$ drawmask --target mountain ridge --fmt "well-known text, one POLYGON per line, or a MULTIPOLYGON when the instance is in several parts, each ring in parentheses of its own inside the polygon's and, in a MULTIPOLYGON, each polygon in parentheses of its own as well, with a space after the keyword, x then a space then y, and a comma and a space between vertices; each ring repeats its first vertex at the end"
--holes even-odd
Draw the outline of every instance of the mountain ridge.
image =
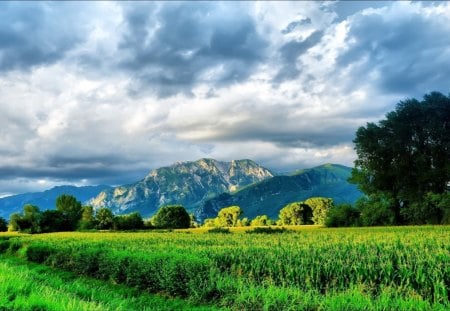
POLYGON ((161 206, 169 204, 181 204, 201 221, 206 218, 215 217, 220 208, 231 205, 240 205, 246 217, 252 217, 262 214, 275 218, 283 205, 295 201, 300 201, 313 196, 332 197, 336 203, 353 203, 361 194, 355 185, 349 184, 347 180, 352 169, 343 165, 327 163, 313 168, 296 170, 290 173, 277 174, 249 159, 222 161, 209 158, 203 158, 196 161, 183 161, 148 171, 146 176, 137 182, 115 187, 105 186, 89 186, 85 187, 65 186, 58 186, 43 192, 22 194, 0 198, 0 217, 8 217, 12 213, 22 211, 23 204, 33 204, 39 206, 42 210, 55 208, 56 196, 63 194, 74 195, 81 202, 92 205, 97 209, 101 207, 108 207, 116 214, 138 212, 145 217, 152 216, 161 206))
POLYGON ((90 201, 94 208, 108 207, 115 213, 126 213, 138 211, 144 216, 150 216, 156 212, 160 206, 171 204, 183 204, 189 211, 197 208, 206 200, 224 192, 234 191, 246 185, 275 176, 272 172, 249 159, 235 160, 228 162, 207 158, 203 158, 196 161, 178 162, 171 165, 152 170, 141 180, 135 183, 110 189, 101 193, 90 201))

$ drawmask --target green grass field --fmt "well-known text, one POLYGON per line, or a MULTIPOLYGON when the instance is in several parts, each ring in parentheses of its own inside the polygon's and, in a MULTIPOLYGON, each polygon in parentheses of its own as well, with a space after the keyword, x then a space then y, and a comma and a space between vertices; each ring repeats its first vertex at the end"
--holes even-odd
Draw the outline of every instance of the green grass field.
MULTIPOLYGON (((99 279, 82 279, 93 295, 105 291, 117 292, 117 300, 85 299, 91 295, 79 296, 70 289, 61 290, 57 285, 37 282, 47 288, 49 299, 57 293, 80 310, 114 309, 123 310, 144 309, 138 300, 151 293, 183 300, 185 309, 194 308, 192 304, 200 304, 234 310, 449 310, 450 264, 450 226, 397 227, 337 229, 304 226, 291 228, 288 232, 269 234, 246 234, 248 228, 233 230, 231 234, 211 233, 201 230, 162 232, 118 233, 101 232, 93 233, 62 233, 35 235, 0 235, 1 275, 14 275, 0 283, 15 285, 0 291, 20 292, 22 287, 31 292, 43 290, 26 287, 33 272, 45 265, 45 273, 63 270, 69 271, 74 275, 99 279), (6 272, 15 270, 21 257, 30 263, 20 263, 22 269, 26 269, 23 276, 15 278, 16 273, 6 272), (133 295, 120 294, 122 290, 131 290, 133 295)), ((149 310, 178 310, 182 308, 163 303, 160 309, 150 307, 149 310)), ((24 301, 16 298, 17 309, 32 309, 19 306, 24 301)), ((1 299, 0 308, 9 306, 1 299)), ((179 300, 167 300, 176 304, 179 300)))

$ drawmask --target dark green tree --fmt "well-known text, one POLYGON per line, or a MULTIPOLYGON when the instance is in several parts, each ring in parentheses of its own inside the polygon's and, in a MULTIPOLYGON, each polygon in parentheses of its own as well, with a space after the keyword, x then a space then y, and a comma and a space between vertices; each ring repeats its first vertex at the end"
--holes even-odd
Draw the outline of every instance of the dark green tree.
POLYGON ((8 224, 6 220, 4 218, 0 217, 0 232, 4 232, 8 230, 8 224))
POLYGON ((31 233, 37 233, 41 232, 40 224, 42 215, 38 207, 30 204, 26 204, 23 208, 23 214, 15 214, 11 215, 10 224, 11 222, 11 228, 15 227, 18 231, 22 232, 31 233))
POLYGON ((113 229, 116 230, 136 230, 143 229, 144 225, 144 223, 142 217, 138 212, 134 212, 126 215, 121 215, 114 217, 113 224, 113 229))
POLYGON ((420 205, 414 203, 422 202, 427 193, 441 194, 448 191, 450 175, 450 99, 437 91, 424 96, 423 100, 410 99, 400 102, 394 111, 387 114, 385 119, 376 123, 369 123, 364 127, 358 129, 354 140, 356 152, 358 157, 350 180, 358 185, 361 190, 368 196, 389 197, 392 201, 389 207, 393 214, 395 223, 402 223, 407 222, 408 209, 412 209, 420 205))
POLYGON ((177 229, 178 228, 189 228, 191 223, 191 219, 189 215, 183 206, 179 205, 169 205, 160 208, 157 213, 153 218, 153 223, 156 227, 161 228, 177 229))
POLYGON ((71 195, 64 194, 57 197, 56 202, 56 209, 61 212, 66 220, 66 222, 64 230, 73 231, 77 229, 79 221, 80 221, 82 213, 82 207, 81 203, 75 197, 71 195))
POLYGON ((342 204, 334 207, 330 209, 325 220, 325 225, 328 227, 347 227, 358 226, 360 223, 360 211, 349 204, 342 204))
POLYGON ((55 210, 47 210, 43 212, 42 213, 41 220, 40 224, 42 232, 52 232, 65 231, 67 222, 66 219, 61 211, 55 210))
POLYGON ((114 216, 111 210, 107 208, 101 208, 96 212, 95 219, 97 226, 97 228, 101 230, 107 230, 112 229, 114 218, 114 216))

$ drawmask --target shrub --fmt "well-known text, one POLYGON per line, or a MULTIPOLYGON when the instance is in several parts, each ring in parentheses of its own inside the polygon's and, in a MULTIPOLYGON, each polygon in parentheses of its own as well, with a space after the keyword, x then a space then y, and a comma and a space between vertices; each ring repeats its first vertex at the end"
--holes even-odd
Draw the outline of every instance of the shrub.
POLYGON ((44 245, 39 244, 29 245, 26 251, 26 256, 27 260, 37 263, 43 263, 48 259, 51 254, 55 253, 54 249, 51 248, 45 245, 44 245))
POLYGON ((263 227, 256 227, 251 230, 247 230, 246 233, 253 234, 271 234, 282 233, 291 232, 285 228, 281 228, 263 227))
POLYGON ((342 204, 337 206, 336 206, 330 210, 325 221, 325 225, 328 227, 343 227, 358 226, 359 222, 360 212, 349 204, 342 204))
POLYGON ((224 233, 226 234, 231 233, 229 228, 217 227, 215 228, 210 229, 206 232, 211 233, 224 233))

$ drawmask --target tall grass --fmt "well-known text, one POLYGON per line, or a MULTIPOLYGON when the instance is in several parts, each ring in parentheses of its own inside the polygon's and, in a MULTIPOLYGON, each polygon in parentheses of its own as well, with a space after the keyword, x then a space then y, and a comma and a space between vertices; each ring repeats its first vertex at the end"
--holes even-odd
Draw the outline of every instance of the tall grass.
POLYGON ((312 228, 299 231, 276 234, 187 234, 183 232, 113 233, 64 233, 15 237, 5 240, 0 248, 7 252, 11 251, 11 246, 19 240, 26 249, 25 254, 29 260, 118 283, 124 284, 150 292, 163 292, 169 295, 187 298, 193 301, 209 302, 239 310, 267 310, 336 309, 343 304, 355 309, 377 309, 379 305, 389 309, 442 310, 449 308, 450 268, 450 226, 429 227, 402 227, 335 229, 312 228))

